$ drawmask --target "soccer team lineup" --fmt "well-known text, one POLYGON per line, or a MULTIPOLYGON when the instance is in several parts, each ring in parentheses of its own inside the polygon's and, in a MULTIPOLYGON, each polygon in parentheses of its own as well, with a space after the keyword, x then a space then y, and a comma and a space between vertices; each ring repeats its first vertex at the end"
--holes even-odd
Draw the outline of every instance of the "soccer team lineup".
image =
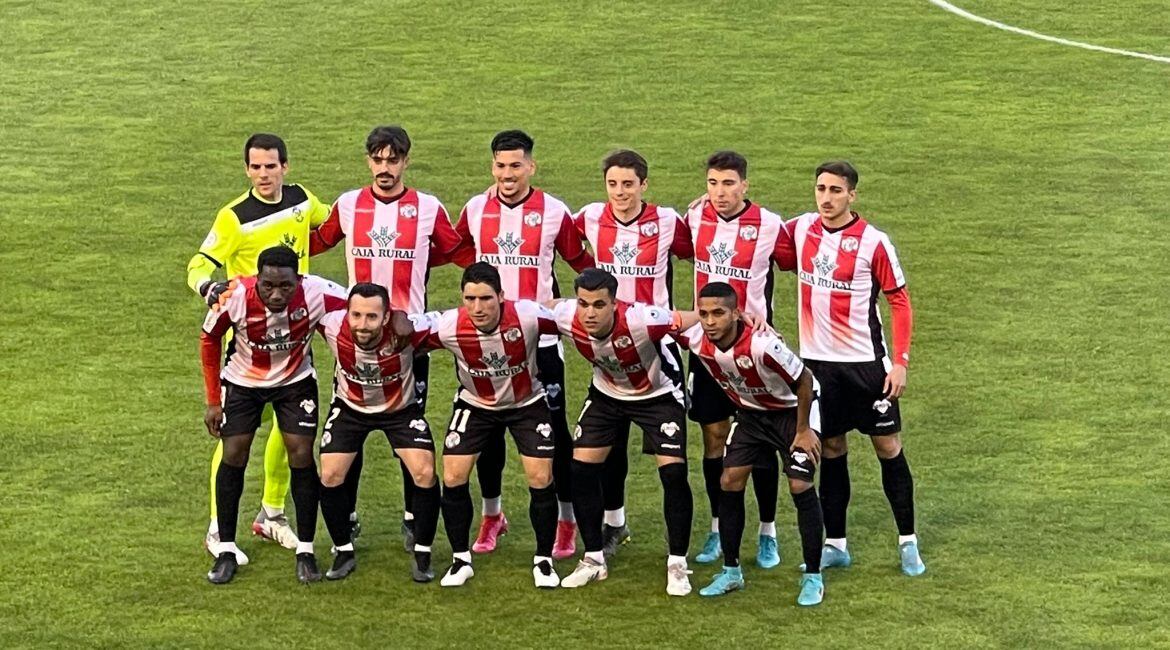
POLYGON ((868 556, 913 579, 926 571, 915 529, 913 477, 901 441, 900 399, 906 387, 913 319, 906 281, 889 236, 854 210, 860 173, 847 161, 809 161, 813 210, 786 220, 749 198, 748 160, 732 150, 716 151, 705 160, 706 191, 682 211, 644 201, 650 165, 638 152, 624 148, 605 155, 598 171, 606 199, 575 210, 531 183, 536 170, 534 139, 520 129, 498 132, 482 150, 494 181, 455 212, 407 182, 411 140, 403 127, 379 125, 364 142, 371 183, 324 203, 306 187, 285 180, 290 154, 278 135, 255 133, 242 146, 250 190, 223 206, 187 268, 187 283, 209 307, 200 335, 207 433, 218 439, 210 465, 210 521, 204 543, 214 560, 206 580, 218 585, 247 577, 248 557, 237 544, 242 501, 254 534, 291 550, 299 582, 356 580, 361 543, 357 493, 367 436, 382 431, 401 466, 404 502, 401 530, 411 581, 455 589, 469 583, 506 533, 510 544, 533 544, 531 575, 535 588, 584 588, 609 577, 611 561, 630 537, 624 504, 629 436, 641 434, 641 452, 655 458, 665 526, 663 574, 626 578, 661 581, 670 596, 689 596, 694 566, 709 565, 716 573, 694 585, 700 597, 725 597, 753 580, 781 580, 776 515, 782 479, 792 500, 800 544, 795 603, 814 607, 824 600, 829 576, 852 565, 845 520, 851 491, 845 434, 856 431, 871 442, 892 516, 888 548, 868 556), (458 304, 427 303, 429 269, 450 263, 462 269, 458 304), (774 331, 772 287, 783 281, 794 286, 796 320, 798 332, 774 331), (261 504, 244 495, 245 471, 256 434, 270 431, 262 450, 264 482, 261 504), (452 354, 458 387, 454 395, 430 395, 430 356, 452 354), (529 492, 527 527, 501 496, 504 472, 523 473, 529 492), (348 274, 344 285, 311 273, 314 257, 343 254, 348 274), (672 295, 673 261, 693 260, 694 297, 672 295), (760 510, 756 544, 745 541, 745 493, 750 483, 760 510), (691 494, 687 446, 702 450, 704 497, 691 494), (331 568, 319 569, 314 538, 320 515, 330 538, 331 568), (580 355, 592 368, 591 380, 566 381, 565 355, 580 355), (553 265, 558 256, 576 272, 569 295, 560 297, 553 265), (428 422, 427 401, 453 399, 446 423, 428 422), (431 557, 441 521, 452 556, 431 557), (710 510, 710 529, 691 532, 696 507, 710 510), (319 404, 318 374, 332 377, 331 400, 319 404), (315 333, 326 341, 333 360, 311 354, 315 333), (520 454, 519 466, 505 464, 509 437, 520 454), (878 311, 881 298, 889 304, 889 337, 878 311), (470 484, 474 473, 481 495, 477 517, 470 484), (688 440, 688 420, 697 424, 701 440, 688 440), (283 509, 291 495, 295 525, 283 509))

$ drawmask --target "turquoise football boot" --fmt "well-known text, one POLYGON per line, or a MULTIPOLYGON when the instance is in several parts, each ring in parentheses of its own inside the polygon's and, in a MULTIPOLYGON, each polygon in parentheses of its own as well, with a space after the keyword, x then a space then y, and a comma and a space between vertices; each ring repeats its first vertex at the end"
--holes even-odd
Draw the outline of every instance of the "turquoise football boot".
POLYGON ((905 575, 913 577, 918 576, 924 573, 926 568, 921 558, 915 541, 908 541, 899 545, 899 551, 901 562, 901 570, 905 575))
POLYGON ((776 567, 781 563, 781 558, 779 552, 777 538, 769 535, 759 535, 759 540, 757 558, 757 565, 762 568, 769 569, 776 567))
POLYGON ((696 563, 707 564, 712 563, 719 559, 722 555, 721 544, 721 538, 718 532, 709 533, 700 553, 695 558, 696 563))
POLYGON ((714 580, 707 586, 702 588, 699 592, 700 596, 707 597, 720 596, 735 591, 744 589, 746 585, 740 567, 725 567, 722 572, 715 576, 714 580))
POLYGON ((797 598, 797 604, 801 606, 814 606, 822 603, 824 592, 824 585, 822 575, 818 573, 814 574, 805 573, 802 576, 800 584, 800 591, 797 598))

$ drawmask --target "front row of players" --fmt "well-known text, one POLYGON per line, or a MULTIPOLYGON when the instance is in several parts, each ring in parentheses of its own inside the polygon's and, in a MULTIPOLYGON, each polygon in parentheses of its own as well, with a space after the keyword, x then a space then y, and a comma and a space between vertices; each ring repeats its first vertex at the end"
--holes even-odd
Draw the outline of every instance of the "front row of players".
POLYGON ((412 576, 418 582, 432 581, 431 548, 441 511, 454 557, 440 583, 458 587, 474 576, 469 544, 473 508, 468 479, 479 453, 510 431, 516 443, 530 489, 529 513, 536 540, 532 573, 536 587, 579 587, 608 577, 603 536, 602 464, 631 422, 643 429, 643 452, 655 456, 662 488, 668 542, 667 593, 681 597, 691 592, 686 561, 694 507, 686 467, 686 430, 681 368, 669 345, 673 339, 687 346, 738 408, 725 450, 719 525, 725 569, 699 594, 712 597, 744 587, 738 552, 744 526, 744 487, 753 467, 779 452, 797 511, 805 565, 798 603, 813 606, 824 597, 820 574, 823 522, 813 482, 820 451, 816 382, 799 358, 759 319, 742 314, 733 287, 711 282, 700 292, 696 311, 682 312, 616 300, 617 280, 605 270, 587 269, 575 281, 576 299, 540 303, 505 299, 498 270, 483 262, 468 266, 461 281, 463 306, 445 312, 409 315, 391 309, 385 287, 361 282, 348 291, 326 279, 298 273, 298 259, 291 250, 277 246, 260 254, 257 276, 241 279, 208 314, 202 333, 207 428, 225 445, 215 490, 220 540, 209 581, 226 584, 246 559, 234 542, 248 451, 266 405, 271 403, 288 450, 297 520, 296 575, 303 583, 322 579, 312 549, 319 504, 337 554, 325 578, 342 579, 357 568, 349 516, 353 506, 341 484, 369 433, 382 430, 416 485, 410 506, 415 518, 412 576), (573 435, 572 500, 585 548, 584 558, 562 581, 551 561, 559 511, 551 466, 556 441, 535 358, 542 335, 566 336, 593 367, 593 379, 573 435), (441 347, 455 355, 459 385, 444 443, 441 491, 436 478, 433 439, 423 411, 415 399, 412 362, 416 354, 441 347), (309 350, 314 330, 324 334, 336 360, 334 391, 320 443, 321 469, 318 481, 312 450, 318 424, 317 384, 309 350), (221 377, 219 350, 229 328, 236 340, 221 377))

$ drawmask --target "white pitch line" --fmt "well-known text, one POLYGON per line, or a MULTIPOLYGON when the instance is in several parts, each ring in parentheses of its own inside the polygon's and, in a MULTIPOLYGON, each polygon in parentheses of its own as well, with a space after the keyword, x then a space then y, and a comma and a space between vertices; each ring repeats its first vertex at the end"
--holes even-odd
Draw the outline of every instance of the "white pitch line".
POLYGON ((928 0, 934 5, 949 12, 969 20, 995 28, 1041 40, 1082 49, 1102 52, 1143 59, 1157 62, 1170 64, 1170 57, 1101 46, 1066 39, 1047 35, 1005 24, 973 14, 943 0, 928 0))

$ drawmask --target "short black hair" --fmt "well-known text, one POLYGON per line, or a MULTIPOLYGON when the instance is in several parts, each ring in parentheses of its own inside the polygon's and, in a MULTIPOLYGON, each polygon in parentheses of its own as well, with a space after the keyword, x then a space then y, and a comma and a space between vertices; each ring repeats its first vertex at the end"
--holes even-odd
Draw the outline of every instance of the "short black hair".
POLYGON ((848 185, 848 189, 852 190, 856 188, 859 178, 857 170, 847 161, 842 160, 840 161, 832 161, 823 163, 816 168, 814 179, 826 172, 845 178, 848 185))
POLYGON ((366 150, 368 155, 372 156, 383 149, 389 147, 394 156, 403 157, 408 156, 411 146, 411 141, 405 129, 398 125, 376 126, 368 136, 366 142, 366 150))
POLYGON ((499 132, 495 135, 491 142, 491 150, 493 154, 503 151, 508 151, 521 149, 527 157, 531 155, 534 147, 534 141, 531 136, 520 130, 507 130, 499 132))
POLYGON ((703 286, 699 293, 699 298, 720 298, 730 302, 733 308, 738 308, 739 299, 738 295, 730 284, 723 282, 712 282, 703 286))
POLYGON ((288 162, 287 148, 285 142, 277 135, 266 133, 255 133, 248 138, 245 143, 243 152, 246 165, 250 163, 249 154, 250 149, 255 148, 263 150, 268 150, 275 149, 278 153, 278 158, 280 163, 285 164, 288 162))
POLYGON ((618 288, 618 281, 614 275, 607 271, 597 268, 588 268, 581 272, 574 281, 574 291, 578 290, 595 291, 603 288, 609 291, 611 299, 616 300, 618 288))
POLYGON ((480 261, 472 264, 467 267, 463 273, 460 284, 461 289, 470 283, 485 284, 489 285, 497 294, 502 292, 502 284, 499 272, 495 267, 488 263, 480 261))
POLYGON ((299 259, 297 253, 287 246, 282 245, 278 245, 263 250, 259 255, 257 261, 257 272, 262 271, 264 267, 272 267, 279 268, 283 267, 292 269, 294 273, 299 273, 299 259))
POLYGON ((645 158, 635 151, 626 149, 613 151, 602 160, 602 171, 604 176, 610 167, 615 167, 633 169, 640 180, 645 181, 648 175, 648 164, 645 158))
POLYGON ((739 175, 741 179, 747 179, 748 163, 745 157, 736 151, 717 151, 709 157, 707 161, 707 170, 732 171, 736 171, 739 175))
POLYGON ((356 284, 351 289, 347 301, 355 296, 367 298, 379 297, 382 301, 384 309, 388 310, 390 307, 390 300, 388 291, 386 287, 379 284, 368 282, 361 282, 356 284))

